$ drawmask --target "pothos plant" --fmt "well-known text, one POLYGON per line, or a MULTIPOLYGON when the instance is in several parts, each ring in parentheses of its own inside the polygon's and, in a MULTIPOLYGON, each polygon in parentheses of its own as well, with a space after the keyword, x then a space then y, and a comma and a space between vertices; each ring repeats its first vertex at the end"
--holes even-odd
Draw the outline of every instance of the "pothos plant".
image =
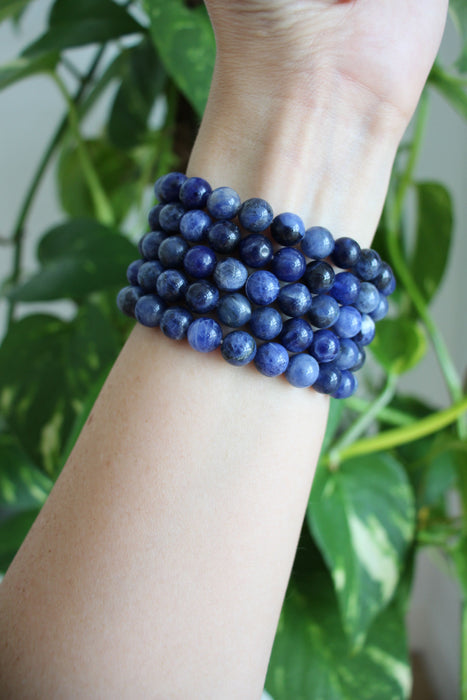
MULTIPOLYGON (((63 115, 34 172, 30 176, 13 230, 3 234, 1 243, 12 248, 12 268, 1 288, 8 310, 7 328, 0 350, 0 567, 4 573, 44 502, 132 325, 115 310, 115 293, 124 282, 125 266, 137 256, 135 242, 144 232, 150 182, 167 170, 184 168, 207 97, 216 48, 205 9, 199 1, 129 0, 122 4, 107 0, 56 0, 51 4, 47 29, 18 56, 0 67, 0 89, 13 89, 16 82, 39 73, 50 77, 63 98, 63 115), (34 224, 29 212, 50 162, 56 162, 57 186, 64 222, 44 232, 37 247, 37 270, 28 276, 23 269, 23 249, 34 224), (85 139, 81 123, 111 88, 114 96, 99 136, 85 139), (75 312, 70 320, 31 309, 25 317, 21 303, 71 300, 75 312), (73 48, 91 44, 94 55, 86 71, 77 68, 73 48)), ((399 285, 390 317, 380 323, 371 350, 376 366, 364 374, 365 396, 331 402, 330 419, 269 666, 266 687, 275 700, 401 700, 410 696, 410 672, 404 619, 409 603, 414 560, 419 547, 436 547, 459 580, 463 598, 461 688, 467 699, 467 521, 447 508, 447 492, 457 490, 464 514, 467 508, 467 396, 429 307, 445 273, 451 242, 453 219, 451 197, 444 184, 414 180, 415 165, 422 146, 430 94, 435 89, 467 120, 467 0, 453 0, 450 10, 461 39, 462 53, 452 67, 435 63, 415 119, 413 134, 399 150, 375 245, 394 268, 399 285), (415 366, 427 351, 435 353, 452 399, 442 411, 403 392, 402 375, 415 366), (415 193, 416 215, 410 227, 405 214, 407 194, 415 193)), ((19 23, 31 0, 3 0, 0 20, 19 23)))

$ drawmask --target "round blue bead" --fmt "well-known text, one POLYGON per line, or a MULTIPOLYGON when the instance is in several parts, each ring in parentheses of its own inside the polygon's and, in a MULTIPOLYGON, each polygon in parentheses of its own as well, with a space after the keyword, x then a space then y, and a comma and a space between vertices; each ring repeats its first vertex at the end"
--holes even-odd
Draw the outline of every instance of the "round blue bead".
POLYGON ((148 214, 148 223, 151 230, 152 231, 158 230, 160 228, 159 215, 161 210, 164 205, 163 204, 154 205, 150 210, 148 214))
POLYGON ((340 399, 344 399, 349 397, 356 391, 358 384, 356 377, 348 370, 341 371, 341 376, 339 384, 335 392, 332 394, 333 398, 340 399))
POLYGON ((305 320, 298 318, 291 318, 284 323, 279 339, 281 343, 289 352, 300 353, 308 349, 313 339, 313 332, 310 325, 305 320))
POLYGON ((359 258, 353 269, 356 275, 358 275, 361 280, 368 281, 373 279, 378 275, 381 265, 381 259, 378 253, 372 249, 361 249, 359 258))
POLYGON ((273 247, 271 241, 261 234, 254 233, 247 236, 240 241, 239 250, 239 254, 242 261, 251 268, 262 268, 273 258, 273 247))
POLYGON ((396 284, 395 278, 392 270, 388 263, 382 261, 378 275, 372 280, 372 282, 380 292, 386 296, 390 294, 394 291, 396 284))
POLYGON ((352 267, 357 263, 360 255, 360 246, 354 239, 347 237, 341 237, 336 240, 331 257, 332 261, 338 266, 344 269, 352 267))
POLYGON ((277 276, 279 280, 289 282, 295 282, 301 279, 305 272, 306 267, 306 263, 304 255, 294 248, 287 247, 283 247, 276 252, 272 258, 271 269, 273 273, 277 276))
POLYGON ((175 340, 181 340, 186 337, 189 326, 193 319, 192 314, 186 309, 182 307, 172 307, 165 310, 160 321, 160 327, 163 333, 168 337, 175 340))
POLYGON ((332 364, 322 364, 320 367, 318 377, 314 383, 313 388, 320 393, 329 394, 334 394, 338 389, 341 378, 341 373, 339 369, 332 364))
POLYGON ((313 325, 318 328, 328 328, 336 322, 339 316, 340 308, 338 302, 332 297, 325 294, 321 294, 314 296, 312 306, 308 313, 308 318, 313 325))
POLYGON ((287 246, 292 246, 297 244, 303 237, 305 233, 305 229, 302 219, 296 214, 286 212, 276 216, 271 223, 271 234, 276 241, 282 245, 287 246))
POLYGON ((206 204, 208 197, 212 190, 208 182, 202 178, 198 177, 190 177, 185 180, 180 188, 179 197, 181 204, 187 209, 202 209, 206 204))
POLYGON ((359 279, 350 272, 340 272, 335 277, 334 283, 329 293, 333 297, 340 303, 345 305, 352 304, 357 300, 361 284, 359 279))
POLYGON ((291 356, 285 374, 285 375, 290 384, 299 388, 304 388, 313 385, 319 374, 319 365, 315 358, 308 354, 302 353, 291 356))
POLYGON ((341 306, 338 318, 333 327, 333 331, 341 338, 352 338, 358 334, 362 326, 362 316, 358 310, 352 306, 341 306))
POLYGON ((220 300, 218 306, 218 312, 219 320, 224 324, 233 328, 238 328, 244 325, 250 321, 252 313, 252 311, 250 303, 246 297, 239 293, 233 293, 223 296, 220 300))
POLYGON ((334 238, 327 228, 319 226, 315 226, 306 230, 303 238, 301 241, 301 248, 303 252, 307 257, 315 259, 323 259, 329 256, 332 252, 334 248, 334 238))
POLYGON ((160 245, 167 237, 166 233, 159 231, 152 231, 146 234, 143 237, 140 242, 140 250, 142 257, 146 260, 158 260, 158 253, 160 245))
POLYGON ((388 301, 385 295, 380 292, 379 301, 378 305, 374 311, 369 314, 374 321, 378 321, 382 319, 387 315, 389 308, 388 301))
POLYGON ((212 223, 212 220, 207 213, 201 210, 188 210, 182 217, 180 221, 179 228, 181 234, 184 239, 189 242, 194 243, 201 241, 207 233, 212 223))
POLYGON ((155 327, 159 325, 165 308, 164 302, 156 295, 151 294, 142 296, 139 298, 135 306, 135 316, 138 322, 143 325, 149 327, 155 327))
POLYGON ((213 311, 217 306, 219 299, 219 292, 216 286, 204 280, 202 281, 195 282, 189 286, 186 292, 186 300, 191 309, 199 313, 207 313, 213 311))
POLYGON ((265 340, 272 340, 279 335, 282 329, 283 325, 281 314, 275 309, 269 306, 256 308, 252 313, 250 324, 250 328, 252 332, 258 339, 265 340))
POLYGON ((335 274, 333 268, 327 263, 323 261, 314 261, 307 264, 304 276, 303 277, 303 281, 313 294, 318 294, 326 292, 332 288, 335 278, 335 274))
POLYGON ((354 340, 346 338, 342 338, 340 341, 340 351, 334 362, 336 367, 341 370, 347 370, 352 368, 359 361, 359 348, 354 340))
POLYGON ((205 353, 210 352, 218 348, 222 342, 222 331, 220 325, 213 319, 201 317, 195 320, 191 323, 188 329, 187 336, 188 341, 191 347, 197 351, 205 353))
POLYGON ((155 261, 148 261, 143 263, 140 267, 137 274, 137 282, 145 293, 155 292, 157 287, 157 280, 164 269, 162 265, 159 261, 153 260, 155 261))
POLYGON ((297 282, 296 283, 288 284, 282 287, 279 292, 277 299, 278 306, 284 314, 293 317, 301 316, 308 312, 312 305, 312 297, 310 292, 304 284, 297 282))
POLYGON ((222 345, 222 354, 225 360, 234 366, 243 366, 250 362, 255 357, 256 351, 256 344, 254 338, 248 333, 244 331, 232 331, 225 336, 222 345))
POLYGON ((367 314, 363 314, 361 322, 361 328, 359 332, 355 335, 355 341, 360 345, 365 346, 369 344, 373 341, 375 334, 375 321, 367 314))
POLYGON ((319 363, 325 363, 333 361, 337 356, 339 354, 340 346, 339 338, 330 329, 320 329, 314 333, 313 339, 310 348, 310 352, 319 363))
POLYGON ((203 245, 196 245, 189 249, 185 255, 183 263, 185 271, 192 277, 196 279, 204 279, 210 276, 213 272, 217 262, 216 254, 209 248, 203 245))
POLYGON ((160 202, 174 202, 178 201, 180 188, 187 178, 183 173, 175 172, 159 177, 154 186, 155 195, 160 202))
POLYGON ((280 288, 279 282, 276 276, 271 272, 263 270, 259 270, 250 274, 246 282, 245 289, 247 297, 254 303, 260 306, 265 306, 274 302, 277 298, 279 294, 280 288))
POLYGON ((355 304, 356 308, 362 313, 369 313, 375 310, 379 302, 379 293, 376 287, 370 282, 362 282, 360 288, 355 304))
POLYGON ((184 207, 178 203, 171 203, 164 205, 159 213, 159 222, 162 229, 168 233, 178 233, 180 228, 180 222, 185 213, 184 207))
POLYGON ((272 342, 267 342, 258 348, 256 354, 254 361, 257 368, 263 375, 270 377, 278 376, 286 371, 289 361, 289 357, 287 352, 283 346, 278 343, 272 342))
POLYGON ((159 247, 158 253, 160 262, 167 268, 174 268, 181 267, 185 256, 189 246, 183 238, 179 236, 170 236, 162 241, 159 247))
POLYGON ((178 270, 169 269, 161 272, 157 280, 156 286, 158 295, 165 301, 170 302, 183 300, 188 287, 188 283, 184 274, 178 270))
POLYGON ((248 276, 248 272, 245 266, 238 260, 234 258, 227 258, 219 262, 218 262, 215 268, 213 277, 215 282, 220 290, 231 292, 241 289, 244 285, 248 276))
POLYGON ((228 254, 234 251, 240 242, 241 235, 239 227, 231 221, 222 221, 214 224, 208 229, 207 237, 212 249, 219 253, 228 254))
POLYGON ((243 228, 250 232, 258 233, 263 231, 269 227, 273 219, 273 211, 268 202, 260 198, 252 198, 245 201, 241 206, 238 213, 239 222, 243 228))
POLYGON ((231 219, 235 217, 241 205, 239 194, 229 187, 220 187, 213 190, 209 196, 206 204, 209 214, 215 218, 221 220, 231 219))
POLYGON ((366 358, 366 354, 363 348, 358 345, 357 344, 358 352, 358 356, 355 364, 351 367, 348 369, 354 372, 360 369, 364 365, 366 358))
POLYGON ((135 306, 138 300, 143 294, 143 290, 138 286, 126 286, 119 291, 117 297, 117 306, 119 310, 127 316, 134 317, 134 312, 135 306))
POLYGON ((138 285, 138 272, 140 268, 143 263, 143 260, 135 260, 129 264, 127 270, 126 274, 129 284, 134 286, 138 285))

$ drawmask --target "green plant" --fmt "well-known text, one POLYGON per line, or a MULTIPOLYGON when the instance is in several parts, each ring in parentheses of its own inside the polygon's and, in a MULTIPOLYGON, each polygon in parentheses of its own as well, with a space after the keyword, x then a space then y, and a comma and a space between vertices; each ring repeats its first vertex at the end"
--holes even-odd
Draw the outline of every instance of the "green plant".
MULTIPOLYGON (((117 4, 111 0, 54 1, 47 31, 10 63, 0 66, 0 90, 37 73, 49 75, 64 98, 64 115, 26 190, 14 229, 6 242, 14 251, 12 271, 2 286, 8 309, 8 326, 0 351, 0 568, 5 571, 51 489, 132 324, 117 313, 114 300, 128 262, 137 256, 134 242, 144 230, 144 211, 149 182, 173 167, 183 170, 206 99, 215 50, 208 18, 200 2, 145 0, 134 15, 136 1, 117 4), (46 168, 56 155, 58 196, 66 216, 64 223, 44 233, 38 247, 39 270, 27 278, 22 271, 23 247, 30 223, 29 213, 46 168), (118 86, 100 137, 91 139, 82 137, 82 123, 111 83, 118 86), (72 299, 75 313, 69 322, 51 313, 32 313, 18 320, 16 310, 20 303, 72 299), (80 74, 68 49, 93 43, 95 55, 86 73, 80 74), (160 105, 158 126, 151 117, 155 105, 160 105), (110 43, 115 48, 111 60, 105 49, 110 43), (131 34, 131 45, 120 40, 131 34)), ((450 194, 441 183, 414 181, 414 169, 422 144, 430 91, 436 88, 467 120, 467 3, 455 0, 450 7, 462 40, 462 53, 454 67, 434 66, 416 116, 413 136, 400 147, 376 245, 395 268, 399 283, 391 318, 380 323, 372 350, 380 370, 366 375, 369 399, 353 398, 343 402, 333 401, 328 428, 267 677, 267 687, 275 699, 406 699, 410 683, 404 616, 409 600, 414 557, 419 547, 437 546, 458 576, 464 596, 462 694, 467 699, 467 523, 451 515, 446 504, 447 491, 457 489, 465 512, 467 505, 467 399, 445 343, 428 307, 443 277, 451 244, 452 210, 450 194), (400 377, 419 362, 430 344, 437 357, 453 402, 440 411, 403 393, 400 377), (404 216, 408 192, 416 193, 416 223, 412 232, 404 216), (416 241, 409 254, 407 240, 416 241)), ((5 0, 0 11, 0 21, 19 21, 31 0, 5 0)))

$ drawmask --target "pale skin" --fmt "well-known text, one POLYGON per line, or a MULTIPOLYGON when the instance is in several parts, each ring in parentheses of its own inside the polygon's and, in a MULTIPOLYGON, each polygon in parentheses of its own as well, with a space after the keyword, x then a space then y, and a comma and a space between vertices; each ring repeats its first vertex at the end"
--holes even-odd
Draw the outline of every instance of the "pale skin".
MULTIPOLYGON (((314 391, 292 388, 285 380, 264 378, 252 367, 240 369, 226 364, 218 353, 202 356, 154 331, 138 326, 130 335, 49 498, 0 586, 0 696, 17 700, 61 698, 259 699, 274 637, 326 423, 328 400, 314 391)), ((357 0, 341 3, 307 0, 208 1, 219 51, 209 102, 187 172, 205 177, 215 186, 229 184, 244 198, 261 195, 275 210, 300 212, 307 224, 327 225, 336 236, 350 235, 369 245, 382 208, 395 151, 414 109, 441 39, 447 7, 446 0, 357 0)))

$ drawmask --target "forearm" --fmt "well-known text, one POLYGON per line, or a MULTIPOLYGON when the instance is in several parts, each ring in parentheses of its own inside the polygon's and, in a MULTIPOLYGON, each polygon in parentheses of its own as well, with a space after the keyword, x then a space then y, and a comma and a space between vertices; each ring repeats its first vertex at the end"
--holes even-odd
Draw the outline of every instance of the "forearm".
MULTIPOLYGON (((225 363, 220 354, 200 355, 152 330, 138 327, 131 334, 52 493, 3 582, 0 591, 0 625, 9 647, 0 654, 0 676, 13 697, 137 697, 256 698, 260 695, 274 634, 296 547, 326 421, 327 399, 313 390, 295 389, 281 379, 266 379, 251 367, 235 368, 225 363)), ((399 128, 369 104, 364 119, 341 120, 352 104, 332 98, 333 87, 322 90, 319 100, 300 104, 294 96, 238 100, 215 84, 188 171, 207 178, 215 186, 227 184, 237 189, 242 197, 261 196, 270 201, 276 213, 289 210, 302 214, 307 224, 327 224, 336 235, 353 235, 364 245, 370 241, 378 219, 397 142, 399 128)))

